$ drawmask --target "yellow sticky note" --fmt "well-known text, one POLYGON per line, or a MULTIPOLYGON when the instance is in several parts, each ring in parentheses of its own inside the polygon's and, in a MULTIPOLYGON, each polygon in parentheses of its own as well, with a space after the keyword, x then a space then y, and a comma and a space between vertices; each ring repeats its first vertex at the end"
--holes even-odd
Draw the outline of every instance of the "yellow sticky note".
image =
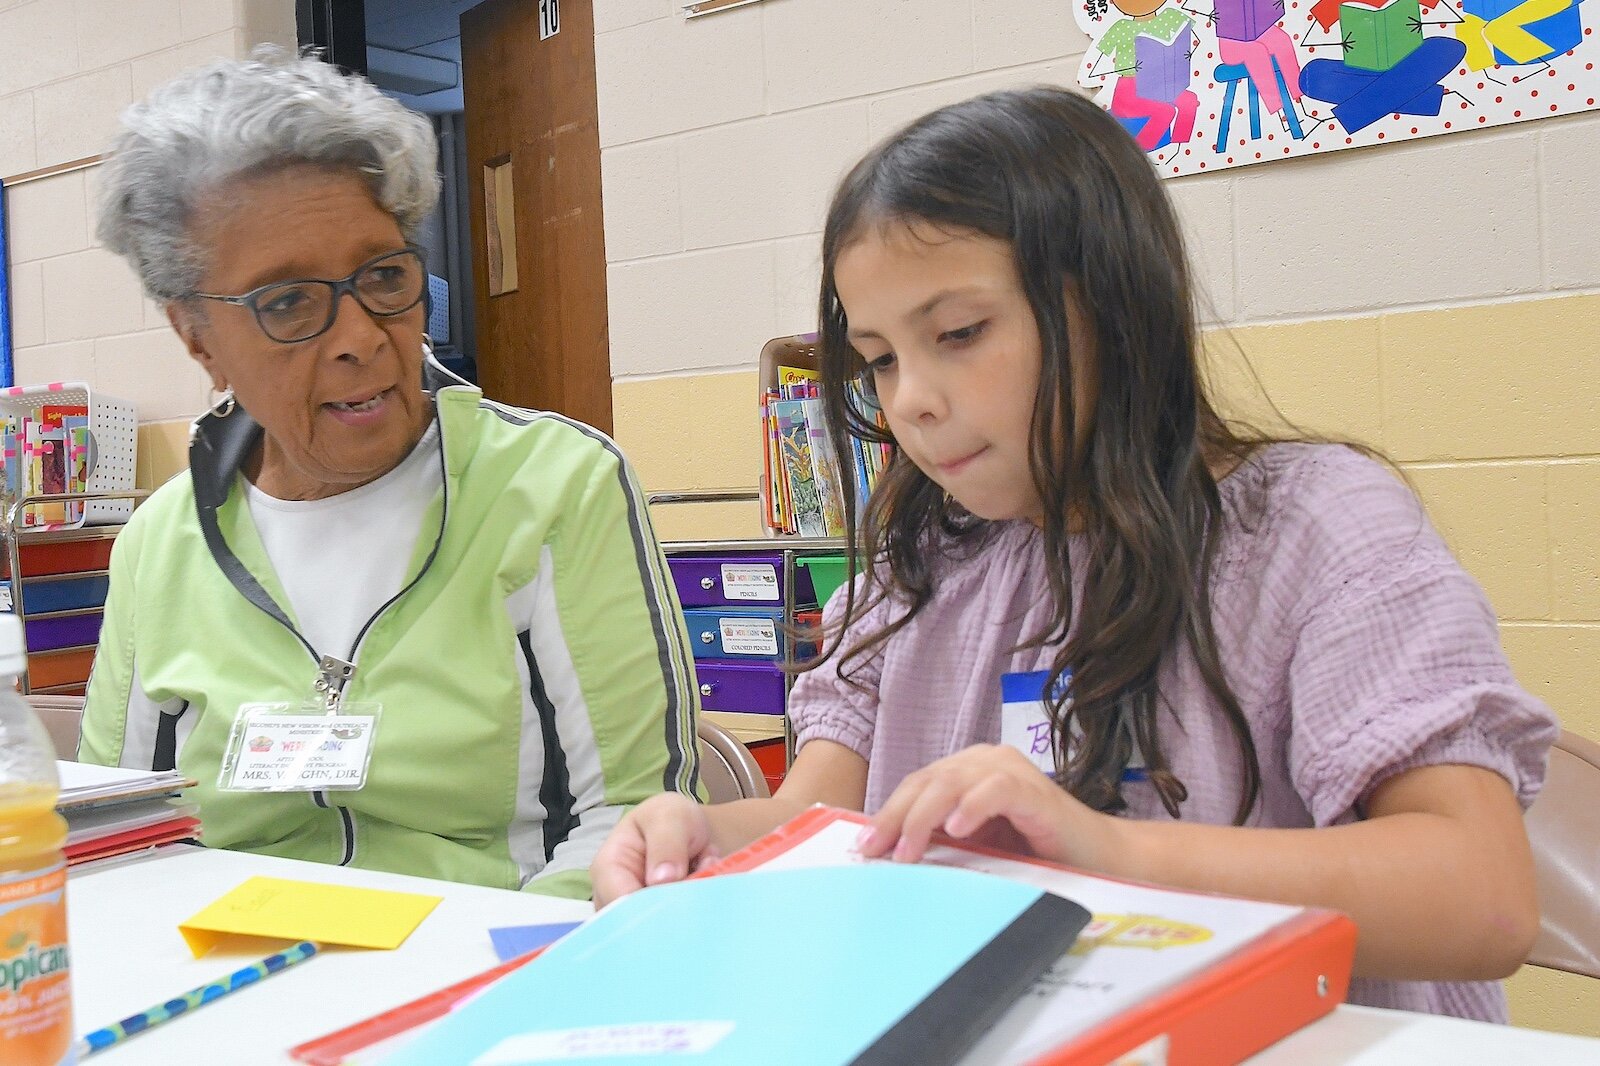
POLYGON ((180 925, 179 930, 197 959, 228 936, 240 935, 381 949, 396 949, 440 902, 442 897, 253 876, 180 925))

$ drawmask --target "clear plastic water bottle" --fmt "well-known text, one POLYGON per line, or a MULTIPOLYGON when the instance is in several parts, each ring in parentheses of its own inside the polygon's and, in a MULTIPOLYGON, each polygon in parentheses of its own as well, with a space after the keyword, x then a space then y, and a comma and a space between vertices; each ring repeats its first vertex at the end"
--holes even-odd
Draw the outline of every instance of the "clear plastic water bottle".
POLYGON ((0 1062, 10 1066, 62 1066, 73 1061, 70 959, 66 913, 66 872, 63 851, 68 828, 56 809, 59 787, 52 741, 26 701, 17 691, 17 679, 26 666, 22 623, 14 614, 0 614, 0 1062))

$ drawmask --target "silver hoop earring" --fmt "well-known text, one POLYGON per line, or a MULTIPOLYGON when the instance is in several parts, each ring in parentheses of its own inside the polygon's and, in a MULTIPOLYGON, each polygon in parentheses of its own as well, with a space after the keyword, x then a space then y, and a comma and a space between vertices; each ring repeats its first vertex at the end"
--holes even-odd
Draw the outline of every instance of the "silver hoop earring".
MULTIPOLYGON (((209 410, 210 414, 218 418, 226 418, 238 407, 233 391, 230 387, 223 390, 220 400, 213 400, 209 410)), ((210 391, 215 394, 216 390, 214 388, 210 391)))

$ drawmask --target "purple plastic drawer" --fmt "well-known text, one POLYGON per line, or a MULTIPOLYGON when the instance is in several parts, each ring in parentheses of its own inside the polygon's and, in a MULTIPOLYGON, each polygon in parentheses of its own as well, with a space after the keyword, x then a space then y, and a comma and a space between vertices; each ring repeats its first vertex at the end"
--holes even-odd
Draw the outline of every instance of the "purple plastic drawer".
MULTIPOLYGON (((668 561, 681 604, 685 606, 780 606, 783 601, 783 558, 779 552, 730 555, 670 555, 668 561)), ((808 604, 815 601, 809 574, 801 568, 796 568, 797 604, 808 604)))
POLYGON ((25 619, 25 637, 29 652, 37 652, 84 645, 92 645, 97 642, 102 622, 102 613, 95 612, 85 614, 51 618, 25 619))
POLYGON ((696 674, 703 710, 783 715, 785 709, 785 679, 781 669, 774 664, 758 663, 711 663, 703 661, 696 663, 696 674))

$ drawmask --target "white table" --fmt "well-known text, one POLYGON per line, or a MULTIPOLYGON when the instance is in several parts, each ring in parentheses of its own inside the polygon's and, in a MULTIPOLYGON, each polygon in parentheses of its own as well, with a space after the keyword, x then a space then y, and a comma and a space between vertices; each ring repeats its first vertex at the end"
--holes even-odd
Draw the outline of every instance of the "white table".
POLYGON ((141 1034, 88 1060, 113 1066, 225 1063, 235 1066, 290 1063, 287 1049, 493 967, 498 960, 486 930, 495 927, 581 920, 593 913, 589 903, 529 894, 219 850, 183 847, 152 857, 90 869, 69 877, 68 904, 76 1022, 80 1034, 112 1023, 253 961, 250 956, 193 958, 177 929, 178 924, 251 876, 269 876, 443 896, 443 900, 396 952, 330 949, 285 972, 141 1034))
MULTIPOLYGON (((592 912, 586 903, 444 882, 215 850, 176 848, 158 856, 76 872, 69 882, 69 916, 78 1030, 82 1032, 120 1019, 227 973, 234 962, 212 958, 194 961, 177 931, 177 924, 250 876, 274 876, 439 895, 444 900, 396 952, 332 950, 288 971, 150 1031, 89 1060, 109 1066, 225 1062, 233 1066, 289 1063, 286 1049, 492 967, 497 961, 486 931, 491 927, 580 920, 592 912)), ((1499 1066, 1532 1062, 1547 1066, 1600 1065, 1600 1041, 1402 1012, 1345 1006, 1250 1060, 1250 1066, 1499 1066)))
POLYGON ((1248 1061, 1250 1066, 1483 1066, 1595 1066, 1600 1063, 1600 1040, 1422 1014, 1345 1005, 1329 1016, 1293 1034, 1248 1061))

